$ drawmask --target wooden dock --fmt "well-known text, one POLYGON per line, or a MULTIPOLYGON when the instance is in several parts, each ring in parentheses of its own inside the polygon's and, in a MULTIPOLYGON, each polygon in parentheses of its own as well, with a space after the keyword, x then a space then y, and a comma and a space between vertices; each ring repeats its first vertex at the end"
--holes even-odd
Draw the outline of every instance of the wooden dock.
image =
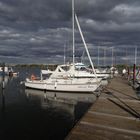
POLYGON ((140 101, 136 95, 135 91, 133 90, 131 86, 129 86, 127 80, 125 80, 120 77, 115 77, 115 78, 111 80, 110 84, 105 88, 101 95, 97 100, 90 108, 82 118, 75 126, 66 138, 66 140, 140 140, 140 101))

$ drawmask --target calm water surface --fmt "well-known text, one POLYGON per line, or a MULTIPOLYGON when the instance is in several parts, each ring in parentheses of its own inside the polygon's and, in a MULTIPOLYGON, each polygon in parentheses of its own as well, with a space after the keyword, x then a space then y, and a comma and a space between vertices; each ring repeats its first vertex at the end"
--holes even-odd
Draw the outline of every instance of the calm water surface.
MULTIPOLYGON (((7 83, 4 90, 0 87, 0 140, 9 140, 13 139, 24 140, 30 140, 34 139, 45 140, 63 140, 74 125, 76 123, 95 100, 95 96, 92 94, 61 93, 47 92, 45 93, 42 91, 30 89, 25 89, 24 84, 21 84, 21 81, 25 80, 25 76, 26 77, 33 73, 39 76, 39 69, 33 69, 24 68, 18 69, 19 73, 19 77, 5 77, 5 83, 7 83)), ((2 80, 0 76, 0 82, 2 80)))
POLYGON ((138 88, 137 88, 136 92, 138 97, 139 97, 140 100, 140 87, 138 88))

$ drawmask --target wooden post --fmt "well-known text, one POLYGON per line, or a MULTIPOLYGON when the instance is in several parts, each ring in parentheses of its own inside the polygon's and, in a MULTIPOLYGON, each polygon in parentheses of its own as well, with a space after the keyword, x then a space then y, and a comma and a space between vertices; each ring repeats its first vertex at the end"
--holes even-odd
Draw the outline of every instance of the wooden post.
POLYGON ((130 76, 130 70, 128 66, 128 73, 127 78, 129 82, 130 76))

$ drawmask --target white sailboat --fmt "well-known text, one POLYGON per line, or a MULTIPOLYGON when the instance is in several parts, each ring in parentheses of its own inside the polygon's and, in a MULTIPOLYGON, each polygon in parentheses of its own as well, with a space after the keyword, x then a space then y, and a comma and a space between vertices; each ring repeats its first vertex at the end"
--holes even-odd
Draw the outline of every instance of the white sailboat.
POLYGON ((93 92, 98 89, 100 85, 100 81, 98 81, 94 78, 76 78, 71 75, 72 68, 68 71, 63 70, 63 65, 59 65, 55 70, 56 71, 45 71, 43 70, 41 75, 46 74, 49 75, 50 75, 48 79, 43 79, 43 75, 42 78, 42 79, 37 80, 35 79, 29 79, 27 78, 25 82, 25 87, 31 88, 44 90, 51 91, 57 91, 74 92, 84 92, 82 93, 89 92, 93 92))
POLYGON ((61 65, 57 66, 58 67, 54 70, 56 71, 43 71, 41 72, 41 76, 42 78, 42 74, 46 74, 50 75, 49 78, 45 79, 41 78, 40 80, 30 79, 27 78, 25 82, 25 87, 31 88, 44 90, 51 91, 57 91, 74 92, 82 92, 84 93, 89 92, 93 92, 97 90, 100 86, 101 82, 101 79, 98 79, 92 62, 90 56, 89 52, 82 33, 78 20, 77 16, 75 16, 76 22, 78 26, 79 31, 85 47, 89 60, 92 67, 92 71, 94 72, 94 77, 83 77, 85 78, 80 77, 76 77, 75 62, 74 58, 75 56, 75 52, 74 35, 74 0, 72 0, 72 16, 73 34, 73 62, 70 66, 69 70, 67 71, 64 69, 62 68, 65 66, 61 65))

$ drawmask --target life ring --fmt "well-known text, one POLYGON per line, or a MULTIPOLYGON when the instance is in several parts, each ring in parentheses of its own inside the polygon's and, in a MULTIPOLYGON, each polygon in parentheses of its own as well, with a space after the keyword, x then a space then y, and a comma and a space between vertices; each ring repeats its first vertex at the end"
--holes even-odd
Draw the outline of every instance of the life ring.
POLYGON ((33 73, 31 76, 31 80, 35 80, 36 78, 36 77, 33 73))

